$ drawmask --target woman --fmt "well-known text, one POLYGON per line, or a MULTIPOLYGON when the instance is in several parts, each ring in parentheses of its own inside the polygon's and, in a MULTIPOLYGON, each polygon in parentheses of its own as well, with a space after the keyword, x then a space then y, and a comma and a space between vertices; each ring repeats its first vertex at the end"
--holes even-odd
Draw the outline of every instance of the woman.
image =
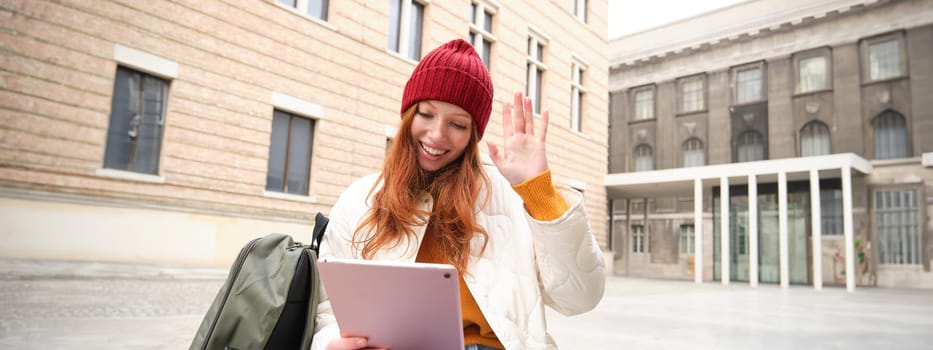
MULTIPOLYGON (((493 90, 487 69, 470 44, 458 38, 435 49, 420 61, 405 87, 401 109, 402 122, 381 172, 355 181, 338 199, 330 214, 330 223, 320 250, 322 258, 329 257, 447 263, 457 267, 460 277, 460 294, 466 349, 552 349, 556 346, 546 329, 544 304, 566 315, 589 311, 601 300, 605 281, 605 270, 599 249, 586 221, 581 193, 566 188, 559 193, 552 184, 545 151, 548 112, 542 113, 540 130, 535 130, 531 101, 517 93, 513 105, 503 105, 503 125, 505 140, 503 147, 488 143, 490 157, 496 167, 482 165, 478 151, 492 107, 493 90)), ((365 349, 366 338, 341 338, 326 295, 319 306, 313 349, 365 349)))

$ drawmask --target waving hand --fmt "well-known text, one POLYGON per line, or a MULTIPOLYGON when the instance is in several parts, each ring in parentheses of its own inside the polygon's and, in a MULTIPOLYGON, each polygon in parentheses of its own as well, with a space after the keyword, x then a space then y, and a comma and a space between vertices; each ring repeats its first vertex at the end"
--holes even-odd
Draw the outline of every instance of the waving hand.
POLYGON ((544 111, 541 116, 541 124, 536 131, 534 127, 534 117, 531 99, 526 97, 521 93, 515 93, 514 98, 514 112, 513 106, 507 103, 503 105, 503 124, 504 144, 501 149, 491 142, 486 141, 489 148, 490 156, 502 175, 513 185, 519 184, 545 171, 548 167, 545 146, 549 117, 548 112, 544 111))

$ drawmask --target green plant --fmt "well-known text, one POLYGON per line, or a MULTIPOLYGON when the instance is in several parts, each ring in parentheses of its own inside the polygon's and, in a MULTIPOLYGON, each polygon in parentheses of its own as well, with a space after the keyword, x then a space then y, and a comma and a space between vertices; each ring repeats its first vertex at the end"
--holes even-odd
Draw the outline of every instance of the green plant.
POLYGON ((856 239, 854 243, 855 250, 857 251, 857 257, 859 264, 860 264, 864 263, 866 255, 861 246, 861 239, 856 239))

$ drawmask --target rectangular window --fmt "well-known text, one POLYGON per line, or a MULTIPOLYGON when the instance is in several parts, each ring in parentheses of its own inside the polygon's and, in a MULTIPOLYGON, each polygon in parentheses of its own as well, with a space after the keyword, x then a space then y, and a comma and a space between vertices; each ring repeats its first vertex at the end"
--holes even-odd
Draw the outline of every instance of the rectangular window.
POLYGON ((821 235, 844 235, 843 225, 842 192, 838 189, 823 189, 820 191, 821 221, 821 235))
POLYGON ((798 92, 801 93, 823 90, 827 88, 827 59, 823 56, 818 56, 799 60, 799 69, 798 80, 799 87, 798 92))
POLYGON ((645 244, 644 225, 631 225, 632 243, 632 252, 639 253, 645 252, 645 244))
POLYGON ((527 68, 526 95, 532 98, 533 110, 535 114, 541 113, 542 91, 543 72, 547 69, 543 62, 543 51, 545 46, 549 40, 544 36, 531 31, 527 41, 527 68))
POLYGON ((388 36, 388 49, 415 61, 420 60, 421 54, 423 19, 425 5, 415 0, 390 0, 390 16, 388 36))
POLYGON ((765 142, 762 134, 756 131, 747 131, 738 136, 738 140, 736 142, 736 154, 738 162, 746 162, 764 160, 765 158, 765 142))
POLYGON ((574 16, 580 20, 585 23, 587 20, 587 0, 573 0, 574 6, 573 10, 574 16))
POLYGON ((738 70, 735 77, 736 85, 736 104, 742 104, 762 100, 762 87, 763 83, 762 76, 762 71, 760 67, 753 67, 738 70))
POLYGON ((390 0, 389 22, 388 39, 388 50, 395 52, 400 52, 401 42, 400 35, 401 37, 402 7, 403 0, 390 0))
POLYGON ((288 7, 293 8, 309 16, 326 21, 327 20, 328 0, 277 0, 278 3, 288 7))
POLYGON ((686 113, 704 110, 705 108, 705 100, 704 77, 693 77, 679 80, 680 87, 681 107, 681 112, 686 113))
POLYGON ((588 66, 577 59, 574 59, 572 64, 571 81, 571 130, 578 132, 582 131, 583 100, 586 89, 583 85, 583 75, 588 66))
POLYGON ((471 43, 489 70, 490 65, 492 43, 496 40, 492 33, 493 22, 493 18, 498 9, 496 5, 490 3, 485 0, 477 0, 472 3, 471 8, 471 22, 469 30, 470 32, 471 43))
POLYGON ((308 195, 313 134, 315 122, 311 119, 276 110, 273 115, 272 133, 271 131, 266 190, 299 195, 308 195))
POLYGON ((158 173, 162 138, 165 121, 165 116, 168 93, 169 81, 130 69, 118 66, 114 86, 104 162, 104 167, 154 175, 158 173))
POLYGON ((680 226, 681 230, 680 253, 685 255, 694 254, 695 247, 694 244, 695 237, 693 224, 686 224, 680 226))
POLYGON ((919 198, 917 190, 897 190, 893 191, 874 191, 874 216, 879 245, 879 263, 886 264, 918 265, 922 263, 921 255, 920 236, 921 231, 920 224, 919 198))
POLYGON ((742 255, 747 255, 748 246, 747 241, 747 231, 743 230, 737 232, 736 238, 736 254, 741 256, 742 255))
POLYGON ((888 78, 897 77, 901 75, 900 69, 901 65, 899 42, 898 40, 890 40, 868 45, 869 65, 870 80, 879 80, 888 78))
POLYGON ((643 120, 654 119, 654 103, 653 88, 647 88, 645 89, 637 90, 634 95, 635 120, 643 120))

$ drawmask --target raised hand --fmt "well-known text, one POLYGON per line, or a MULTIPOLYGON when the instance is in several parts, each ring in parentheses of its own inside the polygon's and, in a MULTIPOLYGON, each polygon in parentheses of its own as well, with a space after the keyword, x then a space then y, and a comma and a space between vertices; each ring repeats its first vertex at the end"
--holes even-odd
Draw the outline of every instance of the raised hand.
POLYGON ((512 106, 507 103, 503 105, 503 123, 504 145, 501 149, 491 142, 487 142, 491 159, 505 178, 513 185, 519 184, 545 171, 548 167, 545 146, 549 117, 548 112, 544 111, 541 116, 541 124, 538 131, 534 129, 534 117, 531 99, 525 97, 520 92, 514 94, 514 114, 512 106))

